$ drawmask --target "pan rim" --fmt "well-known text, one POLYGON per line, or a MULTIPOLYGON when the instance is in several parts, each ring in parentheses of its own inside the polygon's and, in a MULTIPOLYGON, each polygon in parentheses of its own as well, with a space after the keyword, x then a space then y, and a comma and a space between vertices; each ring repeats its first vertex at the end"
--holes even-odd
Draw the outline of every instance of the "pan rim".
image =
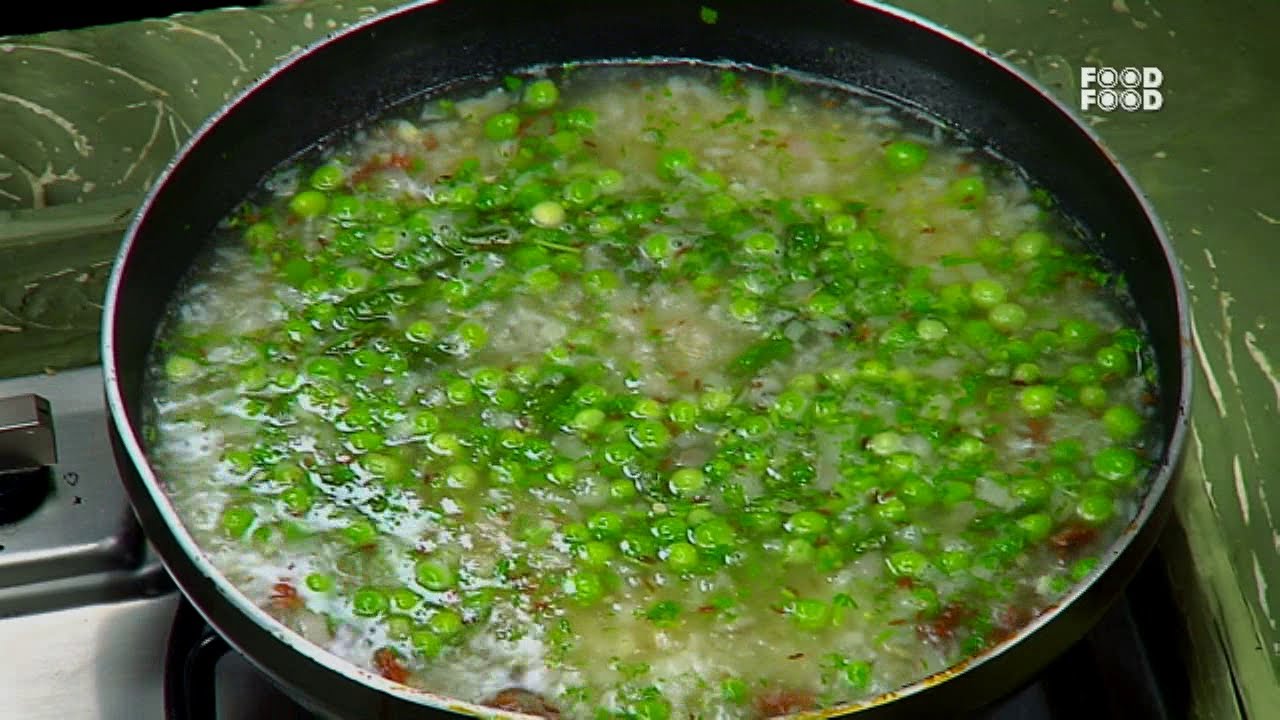
MULTIPOLYGON (((258 628, 325 669, 409 703, 475 716, 519 718, 528 716, 409 687, 391 681, 301 637, 250 600, 216 568, 188 530, 144 452, 137 429, 128 414, 116 356, 117 308, 127 269, 144 220, 178 166, 210 132, 268 82, 311 56, 316 50, 377 25, 440 3, 436 0, 419 0, 372 15, 326 36, 284 58, 205 119, 164 167, 134 213, 115 258, 104 298, 100 348, 109 418, 152 504, 179 547, 201 576, 210 580, 219 595, 258 628)), ((878 0, 846 0, 943 38, 995 66, 1053 108, 1102 153, 1137 202, 1158 241, 1174 291, 1177 313, 1179 386, 1174 404, 1176 410, 1158 466, 1149 471, 1150 484, 1136 513, 1121 535, 1106 548, 1097 566, 1054 605, 1002 641, 935 674, 865 700, 797 714, 788 717, 826 717, 855 713, 913 696, 949 680, 960 678, 1008 651, 1058 617, 1092 587, 1134 541, 1136 528, 1142 528, 1165 500, 1187 437, 1194 374, 1188 291, 1172 245, 1152 203, 1101 137, 1070 108, 1019 67, 963 36, 932 21, 878 0)), ((204 616, 210 619, 200 603, 192 602, 204 616)), ((228 642, 241 651, 235 638, 227 637, 228 642)), ((243 652, 255 664, 259 660, 243 652)))

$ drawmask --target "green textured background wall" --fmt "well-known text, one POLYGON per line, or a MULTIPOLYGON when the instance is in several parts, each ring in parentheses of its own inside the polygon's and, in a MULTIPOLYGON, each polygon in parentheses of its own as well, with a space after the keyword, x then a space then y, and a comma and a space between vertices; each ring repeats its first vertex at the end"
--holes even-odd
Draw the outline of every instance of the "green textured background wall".
MULTIPOLYGON (((1080 65, 1157 65, 1164 73, 1165 106, 1158 112, 1086 115, 1147 191, 1167 225, 1191 288, 1199 374, 1192 435, 1177 498, 1177 521, 1162 542, 1189 630, 1183 640, 1198 717, 1280 717, 1280 524, 1280 443, 1280 332, 1274 312, 1280 253, 1280 83, 1279 2, 1186 0, 1158 3, 1141 0, 901 0, 900 6, 955 29, 1027 69, 1071 105, 1077 102, 1080 65)), ((107 27, 0 39, 0 377, 95 362, 101 296, 116 244, 141 194, 193 129, 235 92, 283 57, 326 33, 397 3, 379 0, 362 3, 316 1, 252 11, 233 9, 107 27)), ((732 12, 732 0, 708 1, 722 12, 732 12)))

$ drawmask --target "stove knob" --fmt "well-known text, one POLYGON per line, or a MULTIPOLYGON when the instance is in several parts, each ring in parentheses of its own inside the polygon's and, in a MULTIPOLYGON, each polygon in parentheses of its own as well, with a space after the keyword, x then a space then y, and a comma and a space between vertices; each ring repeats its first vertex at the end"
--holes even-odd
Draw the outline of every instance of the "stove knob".
POLYGON ((49 402, 41 397, 29 394, 0 399, 0 524, 14 522, 34 512, 48 494, 52 486, 50 466, 57 462, 56 444, 49 402))

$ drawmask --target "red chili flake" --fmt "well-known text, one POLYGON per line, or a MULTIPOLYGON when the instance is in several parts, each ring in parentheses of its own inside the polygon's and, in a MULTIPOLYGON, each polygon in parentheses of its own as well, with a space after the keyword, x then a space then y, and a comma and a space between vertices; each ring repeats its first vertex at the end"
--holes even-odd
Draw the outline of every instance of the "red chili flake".
POLYGON ((493 697, 485 701, 483 705, 497 709, 555 720, 560 717, 560 710, 555 706, 549 703, 543 696, 522 688, 508 688, 499 692, 493 697))
POLYGON ((787 656, 787 659, 792 660, 800 659, 805 657, 805 653, 801 652, 797 652, 787 656))
POLYGON ((375 652, 373 656, 374 665, 383 677, 397 683, 403 684, 408 678, 409 673, 393 650, 386 647, 375 652))
POLYGON ((1001 642, 1011 637, 1031 619, 1031 613, 1027 608, 1013 605, 1007 605, 996 614, 996 625, 991 635, 992 642, 1001 642))
POLYGON ((925 226, 919 231, 923 234, 933 234, 937 231, 935 227, 931 226, 925 226))
POLYGON ((384 168, 383 162, 376 158, 371 160, 357 170, 351 177, 349 183, 354 186, 362 183, 369 179, 372 175, 384 168))
POLYGON ((958 164, 956 168, 957 172, 962 173, 967 173, 973 169, 973 164, 968 162, 963 162, 958 164))
POLYGON ((1139 401, 1146 406, 1155 406, 1157 403, 1157 398, 1152 392, 1145 392, 1140 396, 1139 401))
POLYGON ((886 623, 891 626, 900 626, 905 625, 907 621, 901 618, 891 620, 886 623))
POLYGON ((1048 432, 1050 425, 1050 420, 1042 418, 1029 418, 1026 423, 1027 428, 1029 432, 1027 436, 1038 443, 1043 444, 1048 442, 1048 432))
POLYGON ((860 324, 857 329, 856 339, 861 342, 864 342, 870 340, 872 336, 872 330, 867 324, 860 324))
POLYGON ((693 382, 693 389, 696 391, 701 391, 703 387, 703 382, 701 378, 696 378, 693 382))
POLYGON ((440 144, 439 140, 434 133, 427 133, 423 136, 422 143, 425 149, 429 151, 432 151, 438 148, 440 144))
POLYGON ((1088 526, 1073 524, 1050 536, 1050 544, 1057 549, 1060 556, 1065 556, 1075 549, 1093 542, 1097 537, 1097 530, 1088 526))
POLYGON ((753 703, 758 716, 764 718, 787 715, 814 709, 818 706, 813 693, 792 689, 782 688, 768 691, 755 697, 753 703))
POLYGON ((913 588, 915 584, 913 578, 905 576, 897 578, 896 584, 899 588, 908 589, 913 588))
POLYGON ((696 612, 707 614, 716 612, 717 609, 714 605, 709 604, 698 607, 696 612))
POLYGON ((944 608, 935 616, 916 625, 917 634, 921 639, 936 645, 941 645, 953 639, 956 628, 972 615, 972 611, 962 605, 950 604, 944 608))
POLYGON ((272 586, 271 602, 274 607, 281 610, 297 610, 303 608, 304 602, 293 585, 286 581, 281 581, 272 586))

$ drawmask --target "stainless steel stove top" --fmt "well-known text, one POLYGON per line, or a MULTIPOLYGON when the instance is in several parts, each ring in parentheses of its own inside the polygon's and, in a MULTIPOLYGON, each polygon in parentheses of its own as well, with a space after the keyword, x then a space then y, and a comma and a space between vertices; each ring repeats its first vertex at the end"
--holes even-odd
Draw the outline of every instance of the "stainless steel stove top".
MULTIPOLYGON (((120 482, 109 442, 100 368, 92 367, 59 373, 0 381, 0 400, 33 394, 48 401, 56 444, 56 463, 0 481, 34 483, 44 496, 32 513, 0 525, 0 720, 164 720, 163 689, 166 645, 180 598, 160 563, 147 545, 133 517, 120 482)), ((230 654, 217 666, 218 717, 230 720, 286 720, 293 717, 293 707, 238 655, 230 654)), ((14 416, 0 413, 0 435, 13 428, 14 416)))

